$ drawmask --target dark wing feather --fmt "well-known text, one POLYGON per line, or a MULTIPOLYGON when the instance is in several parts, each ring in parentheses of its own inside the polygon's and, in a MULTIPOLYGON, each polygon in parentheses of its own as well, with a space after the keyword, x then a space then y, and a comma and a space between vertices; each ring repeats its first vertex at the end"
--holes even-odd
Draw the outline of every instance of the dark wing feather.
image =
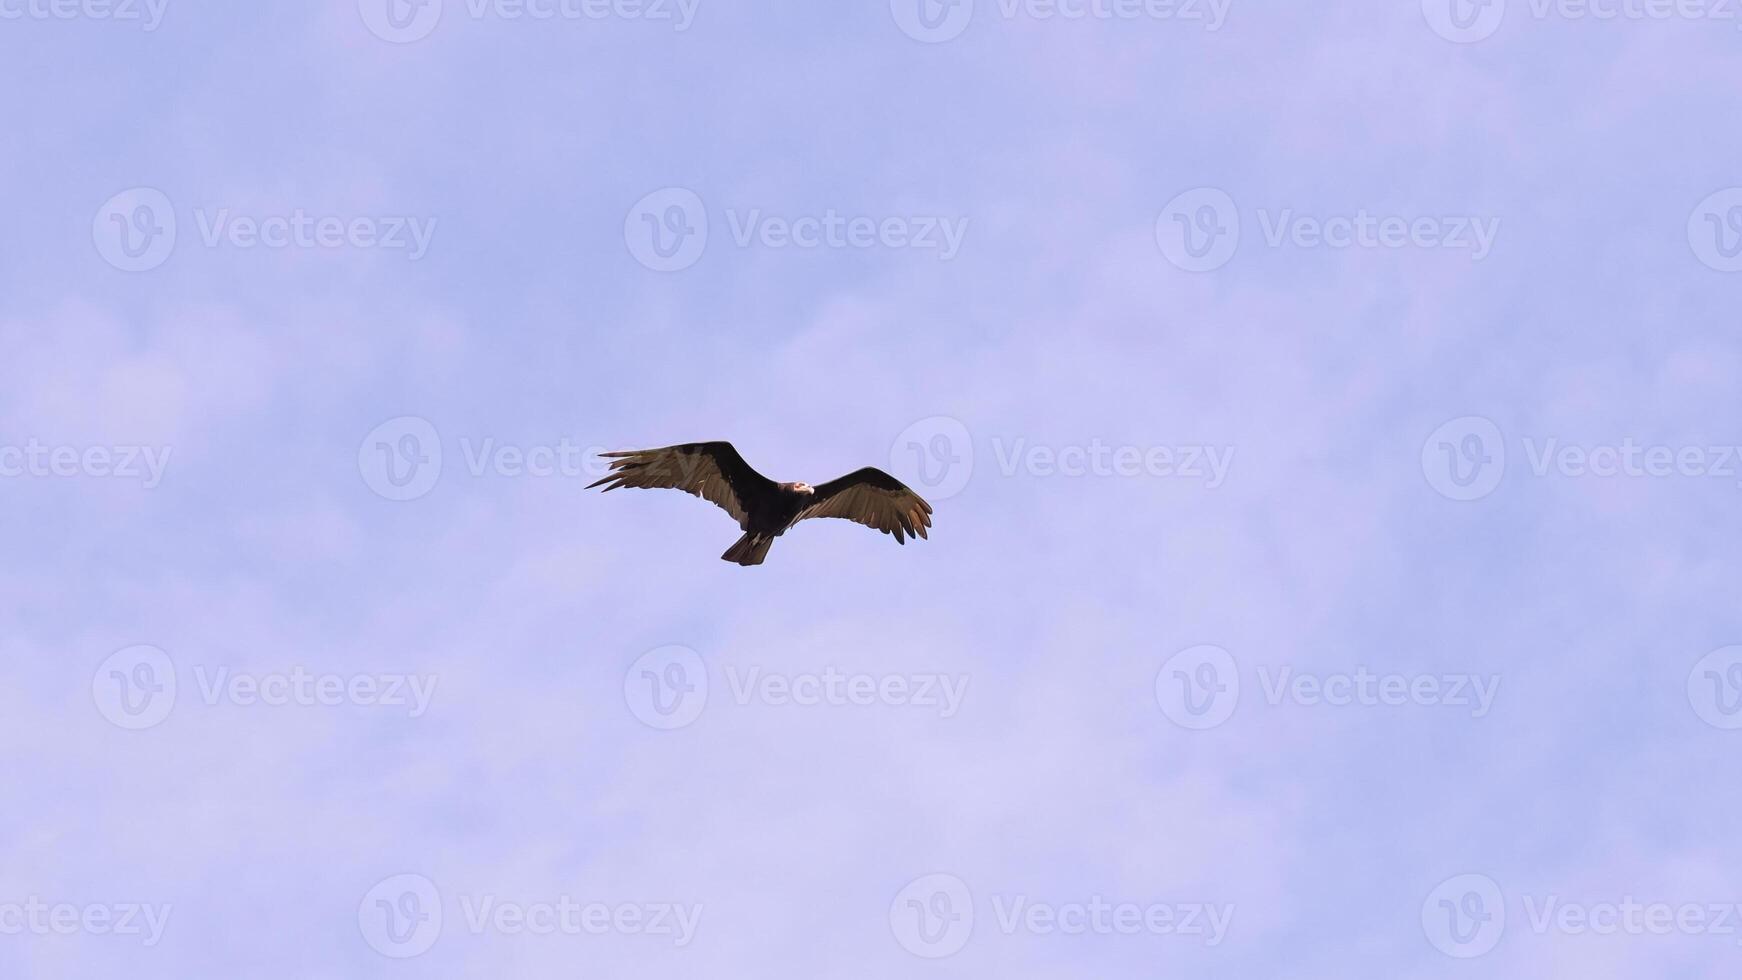
POLYGON ((926 538, 931 522, 932 507, 912 490, 881 470, 868 467, 816 487, 814 500, 800 511, 794 522, 810 518, 838 518, 850 520, 894 536, 897 541, 904 544, 906 535, 926 538))
POLYGON ((775 492, 776 485, 749 466, 730 443, 718 441, 680 445, 649 450, 606 453, 601 455, 611 460, 609 475, 589 485, 589 489, 604 484, 606 492, 619 487, 679 489, 712 502, 727 512, 744 530, 748 530, 748 515, 760 500, 775 492))

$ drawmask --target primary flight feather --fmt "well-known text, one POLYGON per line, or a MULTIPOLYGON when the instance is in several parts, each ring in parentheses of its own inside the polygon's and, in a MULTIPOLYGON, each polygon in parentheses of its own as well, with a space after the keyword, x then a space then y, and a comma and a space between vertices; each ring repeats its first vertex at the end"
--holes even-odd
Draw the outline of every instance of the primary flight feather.
POLYGON ((926 539, 933 508, 916 493, 885 472, 869 467, 814 487, 803 482, 777 483, 751 469, 730 443, 718 441, 678 445, 657 449, 606 453, 611 473, 588 488, 603 486, 606 492, 619 487, 679 489, 710 501, 727 512, 745 533, 721 558, 746 566, 761 564, 775 538, 803 519, 841 517, 892 535, 902 545, 910 535, 926 539))

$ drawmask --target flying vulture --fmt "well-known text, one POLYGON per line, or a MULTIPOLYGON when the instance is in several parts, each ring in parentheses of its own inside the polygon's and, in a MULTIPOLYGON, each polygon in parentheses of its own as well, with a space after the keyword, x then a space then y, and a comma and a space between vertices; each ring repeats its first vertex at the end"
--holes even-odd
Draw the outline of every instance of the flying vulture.
POLYGON ((605 493, 618 487, 679 489, 714 503, 736 520, 745 534, 720 557, 745 566, 762 564, 773 540, 797 522, 809 518, 843 518, 891 534, 903 545, 907 536, 927 537, 932 507, 909 488, 879 469, 868 467, 815 487, 802 482, 775 483, 752 469, 729 442, 714 441, 647 450, 607 453, 611 473, 588 488, 605 485, 605 493))

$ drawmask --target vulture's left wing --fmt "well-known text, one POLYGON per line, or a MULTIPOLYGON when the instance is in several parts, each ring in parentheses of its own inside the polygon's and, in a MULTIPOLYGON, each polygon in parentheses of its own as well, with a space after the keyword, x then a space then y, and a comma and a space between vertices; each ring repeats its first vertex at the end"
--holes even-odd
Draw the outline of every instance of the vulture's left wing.
POLYGON ((850 520, 894 536, 898 543, 905 543, 904 535, 926 538, 931 522, 932 507, 908 487, 881 470, 868 467, 838 479, 816 486, 814 500, 800 511, 794 522, 810 518, 838 518, 850 520))
POLYGON ((749 514, 776 492, 776 485, 749 466, 730 443, 718 441, 678 445, 658 449, 607 453, 601 455, 611 461, 609 474, 588 487, 604 486, 606 492, 619 487, 679 489, 712 502, 724 510, 745 530, 749 530, 749 514))

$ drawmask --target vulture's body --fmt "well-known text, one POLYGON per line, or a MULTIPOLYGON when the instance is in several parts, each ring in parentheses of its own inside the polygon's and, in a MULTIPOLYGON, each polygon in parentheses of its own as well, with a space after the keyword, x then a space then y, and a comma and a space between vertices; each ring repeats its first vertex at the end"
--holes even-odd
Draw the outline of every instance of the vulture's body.
POLYGON ((605 485, 606 491, 622 487, 680 489, 713 502, 734 518, 745 533, 721 558, 746 566, 761 564, 774 540, 799 521, 817 516, 851 520, 893 535, 902 544, 907 536, 927 537, 932 507, 910 489, 879 469, 867 468, 815 487, 801 482, 777 483, 759 474, 744 461, 729 442, 708 442, 679 445, 660 449, 603 454, 610 459, 611 474, 589 486, 605 485))

